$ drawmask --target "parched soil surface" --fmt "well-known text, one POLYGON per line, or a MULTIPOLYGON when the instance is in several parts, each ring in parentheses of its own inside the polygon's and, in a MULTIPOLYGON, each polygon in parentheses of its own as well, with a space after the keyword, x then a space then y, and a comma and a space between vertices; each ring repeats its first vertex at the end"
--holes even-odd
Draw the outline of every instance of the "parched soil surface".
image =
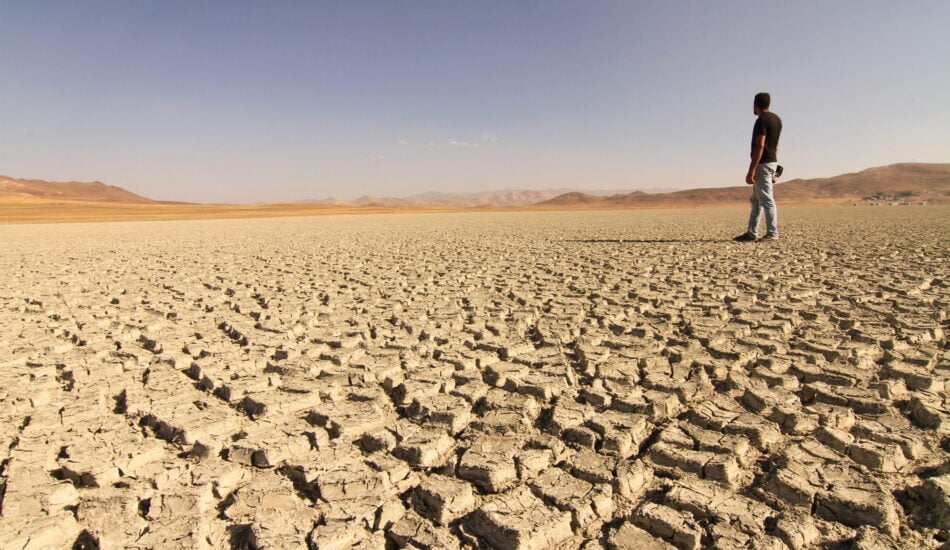
POLYGON ((2 548, 634 548, 932 548, 945 543, 950 525, 950 357, 946 335, 950 311, 950 207, 784 209, 780 241, 745 244, 730 241, 745 223, 745 209, 659 211, 445 214, 7 226, 0 228, 0 539, 2 548))

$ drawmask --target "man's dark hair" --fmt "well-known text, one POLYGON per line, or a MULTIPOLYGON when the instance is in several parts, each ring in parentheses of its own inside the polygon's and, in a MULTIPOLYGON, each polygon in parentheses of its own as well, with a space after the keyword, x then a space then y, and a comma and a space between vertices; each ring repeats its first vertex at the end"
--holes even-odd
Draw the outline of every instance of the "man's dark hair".
POLYGON ((755 95, 754 101, 754 105, 760 109, 768 109, 770 106, 770 94, 766 92, 760 92, 755 95))

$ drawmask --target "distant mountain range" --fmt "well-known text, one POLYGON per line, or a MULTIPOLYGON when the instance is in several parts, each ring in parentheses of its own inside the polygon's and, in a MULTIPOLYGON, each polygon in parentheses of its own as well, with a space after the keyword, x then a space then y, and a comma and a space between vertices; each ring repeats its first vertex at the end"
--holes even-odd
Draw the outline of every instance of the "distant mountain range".
MULTIPOLYGON (((396 207, 428 207, 435 206, 460 208, 481 207, 505 207, 533 205, 559 196, 572 191, 568 189, 551 189, 547 190, 497 190, 493 191, 449 193, 432 191, 404 197, 385 197, 365 195, 351 201, 345 201, 333 198, 307 200, 303 202, 347 206, 396 207)), ((617 194, 618 190, 593 190, 586 193, 595 196, 606 196, 617 194)))
MULTIPOLYGON (((300 201, 296 204, 319 203, 322 209, 343 208, 410 208, 429 207, 452 208, 476 208, 509 207, 551 209, 589 209, 655 207, 683 207, 743 203, 749 200, 750 190, 747 185, 719 188, 701 188, 669 192, 649 193, 642 191, 619 193, 612 191, 528 190, 511 190, 459 193, 430 192, 402 198, 364 196, 350 202, 331 199, 300 201)), ((776 189, 777 200, 787 203, 868 201, 873 202, 950 202, 950 164, 901 163, 828 178, 790 180, 779 184, 776 189)), ((172 204, 152 200, 118 187, 98 182, 49 182, 0 176, 0 203, 33 202, 92 202, 116 204, 172 204)))

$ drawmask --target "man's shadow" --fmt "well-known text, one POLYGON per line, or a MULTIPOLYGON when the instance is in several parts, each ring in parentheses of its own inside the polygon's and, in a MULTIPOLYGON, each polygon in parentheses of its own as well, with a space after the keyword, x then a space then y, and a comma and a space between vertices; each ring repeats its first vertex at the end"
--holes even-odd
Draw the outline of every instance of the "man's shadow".
POLYGON ((730 242, 731 239, 569 239, 564 242, 579 243, 607 243, 630 244, 646 244, 669 243, 717 243, 730 242))

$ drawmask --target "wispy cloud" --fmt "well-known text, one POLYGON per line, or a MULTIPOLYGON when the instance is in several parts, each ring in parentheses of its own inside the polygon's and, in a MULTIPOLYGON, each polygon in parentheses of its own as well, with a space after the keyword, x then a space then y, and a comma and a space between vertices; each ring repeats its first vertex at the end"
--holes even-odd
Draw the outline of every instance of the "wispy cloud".
POLYGON ((471 142, 455 140, 451 140, 450 145, 461 148, 479 148, 479 142, 471 142))
POLYGON ((403 146, 407 145, 410 143, 406 140, 398 140, 397 143, 398 145, 403 146))
POLYGON ((481 138, 483 142, 489 143, 493 143, 497 141, 498 139, 496 135, 491 132, 486 132, 481 133, 481 138))
POLYGON ((385 155, 382 155, 381 154, 373 156, 371 160, 375 162, 377 161, 381 161, 386 159, 385 155))

